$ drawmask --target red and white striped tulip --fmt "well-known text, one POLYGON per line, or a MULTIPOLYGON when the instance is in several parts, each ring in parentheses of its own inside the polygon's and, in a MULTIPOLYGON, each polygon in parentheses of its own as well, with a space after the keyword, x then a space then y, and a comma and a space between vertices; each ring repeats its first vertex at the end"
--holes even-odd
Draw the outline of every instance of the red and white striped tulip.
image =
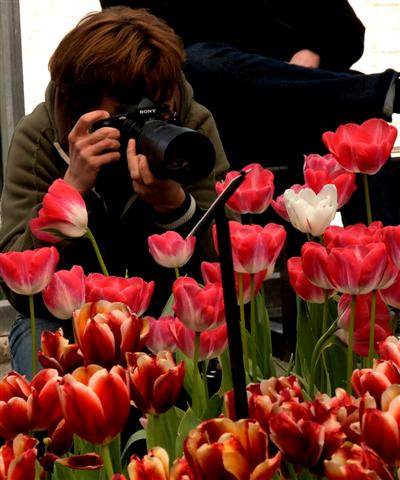
POLYGON ((168 231, 162 234, 153 234, 148 237, 148 241, 149 251, 154 260, 160 265, 169 268, 179 268, 185 265, 189 261, 193 254, 196 242, 196 237, 192 236, 185 239, 178 233, 174 231, 168 231))

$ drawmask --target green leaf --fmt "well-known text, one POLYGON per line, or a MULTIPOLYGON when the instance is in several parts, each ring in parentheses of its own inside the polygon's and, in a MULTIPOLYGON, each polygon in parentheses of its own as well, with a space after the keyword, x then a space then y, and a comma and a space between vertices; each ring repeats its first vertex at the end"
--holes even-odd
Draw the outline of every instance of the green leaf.
POLYGON ((171 294, 166 303, 162 311, 161 316, 173 316, 174 314, 173 308, 172 308, 174 301, 174 297, 172 293, 171 294))
POLYGON ((186 437, 190 431, 198 425, 201 421, 196 415, 192 409, 188 407, 188 409, 183 416, 179 425, 177 433, 175 451, 175 457, 178 458, 182 455, 183 449, 183 443, 186 437))
POLYGON ((259 369, 260 369, 262 378, 269 378, 276 375, 275 366, 273 362, 271 332, 269 320, 269 316, 264 295, 262 290, 256 296, 255 310, 257 326, 257 333, 255 343, 257 350, 257 360, 259 369))
POLYGON ((185 375, 183 385, 185 390, 191 399, 191 397, 193 380, 193 360, 186 356, 183 352, 178 349, 175 353, 176 363, 183 361, 185 365, 185 375))
POLYGON ((228 346, 223 353, 218 357, 221 365, 222 371, 221 388, 220 386, 221 393, 229 392, 233 388, 230 362, 229 351, 228 346))
POLYGON ((214 418, 219 416, 222 412, 223 403, 224 399, 223 398, 219 393, 216 393, 208 400, 206 408, 202 416, 202 420, 205 420, 214 418))
POLYGON ((54 470, 52 476, 52 480, 101 480, 104 476, 103 469, 99 470, 76 470, 69 468, 62 464, 56 461, 54 464, 54 470))
POLYGON ((132 445, 138 441, 145 440, 146 440, 146 431, 143 429, 141 429, 132 434, 128 440, 122 453, 121 458, 122 462, 124 462, 125 458, 128 453, 129 449, 132 445))
POLYGON ((172 407, 165 413, 157 415, 149 415, 147 425, 147 449, 149 450, 154 447, 157 446, 163 447, 168 453, 171 463, 176 458, 175 451, 176 440, 180 423, 182 417, 181 410, 174 407, 172 407))

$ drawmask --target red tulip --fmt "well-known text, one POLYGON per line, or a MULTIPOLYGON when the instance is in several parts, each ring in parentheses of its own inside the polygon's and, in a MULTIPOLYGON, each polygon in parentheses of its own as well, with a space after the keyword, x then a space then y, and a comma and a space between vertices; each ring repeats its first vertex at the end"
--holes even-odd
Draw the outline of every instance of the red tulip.
POLYGON ((291 400, 274 409, 269 419, 270 428, 272 441, 276 444, 288 461, 296 465, 312 469, 316 468, 318 463, 322 460, 329 457, 343 441, 345 436, 338 421, 334 417, 331 413, 324 411, 321 417, 317 414, 318 403, 301 403, 291 400))
POLYGON ((356 394, 361 397, 367 392, 374 398, 377 405, 381 406, 381 397, 384 391, 392 384, 396 384, 400 383, 400 372, 396 365, 388 361, 381 361, 376 364, 374 368, 357 369, 352 372, 352 385, 356 394))
POLYGON ((325 460, 325 474, 328 480, 394 480, 394 477, 382 460, 373 450, 364 445, 358 445, 346 442, 333 454, 330 460, 325 460))
POLYGON ((87 276, 85 281, 86 291, 86 302, 96 302, 100 300, 106 300, 110 302, 120 302, 126 304, 134 314, 141 316, 147 310, 153 293, 155 284, 154 281, 146 282, 139 277, 123 278, 125 277, 108 276, 98 273, 92 273, 87 276))
POLYGON ((152 449, 141 459, 136 455, 132 455, 127 468, 129 476, 129 480, 170 480, 169 469, 169 458, 167 453, 162 447, 156 447, 152 449))
MULTIPOLYGON (((288 222, 290 222, 289 216, 286 207, 284 199, 284 194, 280 194, 276 199, 271 201, 271 205, 274 211, 281 217, 288 222)), ((292 190, 296 193, 297 193, 301 190, 308 187, 305 185, 295 184, 290 187, 291 191, 292 190)))
POLYGON ((61 328, 54 332, 48 331, 41 332, 41 350, 38 354, 39 361, 44 368, 53 368, 57 370, 60 375, 71 372, 78 367, 83 365, 84 360, 78 344, 69 344, 69 340, 63 336, 63 332, 61 328))
POLYGON ((397 136, 397 129, 382 119, 372 118, 359 125, 352 123, 339 126, 336 132, 326 132, 322 135, 322 139, 325 145, 331 153, 335 156, 337 160, 347 171, 357 173, 376 174, 389 158, 397 136))
MULTIPOLYGON (((259 164, 253 163, 243 168, 247 173, 243 182, 233 194, 227 202, 227 204, 232 210, 242 214, 250 213, 255 214, 264 212, 270 204, 274 193, 274 176, 272 172, 259 164)), ((230 171, 223 182, 217 182, 215 186, 217 194, 220 195, 230 183, 235 178, 239 175, 239 171, 230 171)))
POLYGON ((391 361, 395 364, 400 368, 400 342, 398 338, 394 336, 388 336, 384 341, 378 342, 378 348, 379 358, 383 360, 387 360, 391 361))
POLYGON ((151 317, 146 317, 149 322, 149 334, 146 341, 146 346, 152 353, 156 354, 163 350, 167 350, 173 353, 176 349, 176 343, 174 337, 171 332, 170 325, 175 322, 175 318, 172 316, 164 316, 157 319, 157 320, 151 317))
POLYGON ((80 193, 62 179, 56 179, 48 190, 43 199, 43 207, 39 210, 38 217, 30 221, 30 228, 34 236, 44 241, 51 243, 58 243, 66 237, 76 238, 84 236, 88 229, 88 215, 85 203, 80 193))
POLYGON ((102 445, 107 444, 120 433, 128 418, 130 406, 129 392, 125 380, 125 371, 120 367, 113 367, 108 373, 107 369, 92 365, 86 368, 82 367, 74 371, 74 373, 65 375, 59 383, 59 391, 64 417, 75 434, 93 444, 102 445))
POLYGON ((227 418, 218 418, 203 422, 189 433, 184 443, 184 455, 193 474, 193 478, 197 480, 204 480, 212 478, 224 480, 229 480, 234 478, 238 480, 270 480, 280 465, 281 456, 279 452, 273 457, 269 459, 268 446, 268 436, 255 420, 245 419, 234 422, 227 418))
POLYGON ((55 247, 44 247, 33 250, 28 250, 21 252, 14 252, 0 253, 0 276, 9 288, 16 293, 24 295, 33 295, 43 290, 49 283, 54 272, 59 259, 59 255, 55 247))
POLYGON ((61 420, 62 416, 57 394, 56 389, 56 383, 59 378, 57 370, 52 369, 45 369, 36 374, 30 383, 22 376, 15 372, 10 372, 0 381, 0 437, 12 439, 19 433, 26 433, 36 430, 45 430, 53 427, 61 420))
POLYGON ((173 284, 173 292, 174 300, 173 309, 176 315, 182 323, 189 328, 197 332, 213 329, 221 325, 225 322, 225 314, 222 284, 218 283, 208 284, 203 288, 192 278, 188 277, 180 277, 173 284))
POLYGON ((183 457, 176 459, 171 468, 170 473, 170 480, 195 480, 192 472, 187 461, 184 457, 183 457))
POLYGON ((36 471, 37 446, 38 442, 35 438, 25 435, 19 434, 12 440, 8 440, 0 449, 0 476, 1 480, 34 480, 36 471))
MULTIPOLYGON (((228 342, 227 335, 227 327, 225 323, 219 327, 213 329, 200 332, 199 358, 197 359, 200 361, 208 360, 216 357, 222 354, 225 350, 228 342)), ((176 321, 170 324, 170 330, 175 340, 177 347, 188 357, 193 359, 194 353, 194 344, 195 332, 191 329, 186 327, 183 323, 178 320, 174 320, 176 321)))
MULTIPOLYGON (((250 287, 251 274, 234 272, 235 279, 235 283, 238 305, 240 302, 240 277, 241 275, 243 297, 242 300, 244 305, 251 301, 251 285, 250 287)), ((209 262, 202 262, 201 267, 202 276, 205 283, 222 283, 221 270, 220 263, 216 262, 213 263, 209 262)), ((261 290, 268 271, 263 270, 254 274, 254 296, 261 290)))
POLYGON ((125 353, 130 352, 140 351, 146 342, 149 330, 148 321, 132 314, 127 306, 118 302, 99 301, 95 303, 85 303, 81 309, 74 312, 73 323, 75 335, 85 360, 85 365, 96 363, 110 369, 114 364, 126 365, 125 353))
POLYGON ((130 385, 131 398, 138 409, 145 414, 158 414, 163 413, 173 406, 181 390, 185 373, 184 363, 182 362, 176 365, 171 352, 163 351, 154 356, 148 355, 142 352, 127 354, 128 374, 130 385))
POLYGON ((63 320, 71 318, 73 311, 81 307, 85 302, 85 282, 83 270, 81 266, 73 266, 71 270, 62 270, 55 272, 46 288, 42 292, 43 298, 47 308, 55 317, 63 320))
POLYGON ((361 420, 361 428, 363 437, 366 444, 371 448, 389 465, 393 465, 400 460, 400 385, 390 385, 384 392, 381 397, 382 411, 376 408, 364 408, 361 420))
POLYGON ((347 171, 340 165, 332 154, 321 156, 317 154, 313 154, 309 155, 305 155, 304 170, 304 176, 306 185, 318 194, 325 184, 334 184, 337 190, 338 209, 339 209, 348 202, 352 194, 356 190, 355 175, 347 171))
MULTIPOLYGON (((244 225, 235 221, 230 221, 229 224, 232 247, 232 252, 234 267, 234 271, 242 273, 255 273, 273 268, 286 240, 286 232, 283 226, 272 223, 267 224, 264 228, 257 224, 249 225, 244 225)), ((214 237, 214 242, 218 250, 215 227, 213 231, 214 237)))
POLYGON ((103 464, 102 457, 97 453, 84 453, 86 454, 72 455, 68 456, 64 458, 56 459, 57 463, 61 464, 70 469, 75 470, 87 470, 91 471, 103 469, 103 464))
POLYGON ((169 268, 178 268, 184 266, 189 261, 193 254, 196 242, 196 239, 193 235, 185 239, 178 233, 174 231, 168 231, 159 235, 155 234, 148 237, 149 251, 155 261, 162 266, 169 268))
POLYGON ((324 303, 326 298, 326 294, 331 295, 334 290, 326 290, 319 287, 310 282, 308 278, 305 274, 302 267, 302 257, 293 257, 288 259, 287 266, 290 284, 297 295, 305 301, 316 303, 324 303))
MULTIPOLYGON (((372 294, 357 295, 356 299, 354 331, 353 344, 353 348, 356 353, 362 356, 367 356, 369 348, 371 310, 371 304, 372 294)), ((378 293, 376 299, 375 322, 375 349, 377 349, 377 343, 383 340, 391 334, 390 323, 390 312, 378 293)), ((351 296, 343 294, 338 303, 338 330, 336 334, 343 342, 347 344, 351 312, 351 296)))

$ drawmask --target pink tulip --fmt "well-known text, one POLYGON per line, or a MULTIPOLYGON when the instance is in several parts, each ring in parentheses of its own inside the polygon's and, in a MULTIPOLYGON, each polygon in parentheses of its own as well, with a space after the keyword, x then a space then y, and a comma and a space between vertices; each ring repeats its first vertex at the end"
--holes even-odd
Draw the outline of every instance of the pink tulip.
POLYGON ((155 261, 162 266, 169 268, 179 268, 185 265, 190 259, 193 254, 196 242, 196 239, 193 235, 186 239, 185 239, 178 233, 174 231, 168 231, 159 235, 155 234, 148 237, 149 251, 155 261))
POLYGON ((62 270, 55 272, 50 282, 42 292, 43 298, 47 308, 55 317, 63 320, 71 318, 73 311, 81 307, 85 302, 85 280, 83 270, 81 266, 73 266, 71 270, 62 270))
POLYGON ((0 276, 9 288, 16 293, 24 295, 33 295, 43 290, 49 283, 54 272, 59 259, 59 255, 55 247, 44 247, 33 250, 28 250, 21 252, 14 252, 0 253, 0 276))
MULTIPOLYGON (((280 194, 276 199, 271 201, 271 206, 276 213, 281 217, 288 222, 290 222, 289 216, 286 207, 284 198, 284 194, 280 194)), ((296 193, 305 188, 307 188, 307 185, 294 184, 289 188, 292 190, 296 193)))
MULTIPOLYGON (((368 355, 370 332, 371 306, 372 293, 369 294, 357 295, 356 299, 355 322, 354 326, 353 349, 359 355, 364 356, 368 355)), ((392 333, 390 327, 390 314, 388 309, 378 293, 376 299, 375 324, 375 349, 377 349, 377 343, 383 340, 392 333)), ((336 334, 343 342, 347 344, 348 338, 348 330, 350 322, 351 310, 351 295, 343 294, 338 303, 338 330, 336 334)))
MULTIPOLYGON (((248 172, 243 182, 233 194, 227 202, 227 204, 232 210, 242 214, 250 213, 255 214, 264 212, 268 207, 271 202, 274 192, 274 176, 272 172, 258 164, 254 163, 246 166, 242 169, 248 172)), ((217 182, 215 186, 217 194, 220 195, 230 183, 235 178, 239 175, 239 171, 230 171, 223 182, 217 182)))
POLYGON ((218 283, 208 284, 203 288, 192 278, 188 277, 180 277, 173 283, 173 293, 174 299, 173 310, 181 322, 194 331, 199 332, 212 329, 222 325, 225 321, 225 313, 222 284, 218 283))
POLYGON ((326 184, 334 184, 336 188, 337 192, 338 209, 339 209, 348 202, 352 194, 356 190, 355 174, 349 172, 340 165, 332 154, 329 154, 322 156, 315 154, 305 155, 304 170, 304 176, 306 185, 318 194, 326 184))
MULTIPOLYGON (((226 323, 221 326, 210 330, 202 331, 200 334, 199 361, 209 360, 222 354, 226 349, 228 341, 226 323)), ((188 358, 193 358, 194 354, 194 344, 195 332, 187 327, 181 322, 179 320, 175 320, 175 322, 170 324, 170 330, 175 340, 177 346, 188 358)))
POLYGON ((290 284, 297 295, 304 300, 313 303, 324 303, 326 299, 326 295, 330 296, 334 290, 327 290, 319 287, 310 282, 308 278, 305 274, 302 267, 302 257, 293 257, 288 259, 287 266, 290 284))
POLYGON ((397 136, 397 129, 382 119, 372 118, 359 125, 352 123, 339 126, 336 132, 326 132, 321 136, 324 144, 346 171, 357 173, 376 174, 389 158, 397 136))
POLYGON ((115 364, 126 366, 126 352, 140 351, 144 345, 148 335, 149 326, 147 320, 132 314, 127 306, 117 302, 100 301, 93 303, 85 303, 81 309, 74 312, 73 323, 75 336, 85 359, 85 365, 95 363, 110 369, 115 364))
POLYGON ((167 350, 173 353, 176 349, 176 343, 169 326, 175 322, 175 318, 172 316, 164 316, 157 319, 157 320, 151 317, 145 317, 149 322, 149 334, 146 341, 146 346, 151 352, 155 354, 163 350, 167 350))
POLYGON ((43 199, 43 206, 39 211, 39 216, 30 222, 30 228, 34 236, 44 241, 51 243, 55 243, 59 242, 66 237, 75 238, 84 236, 88 229, 88 215, 85 203, 80 193, 62 179, 56 179, 51 186, 43 199))
POLYGON ((37 448, 38 440, 28 435, 19 434, 12 440, 8 440, 0 449, 0 478, 3 480, 34 480, 36 477, 36 470, 37 448))
MULTIPOLYGON (((273 268, 286 240, 286 232, 283 226, 272 223, 267 224, 264 228, 257 224, 249 225, 243 225, 235 221, 230 221, 229 224, 231 238, 233 262, 235 271, 241 273, 255 273, 273 268)), ((216 232, 215 227, 213 231, 214 241, 218 251, 219 247, 217 243, 216 232)))
MULTIPOLYGON (((222 283, 220 263, 216 262, 213 263, 209 262, 202 262, 201 267, 202 276, 205 283, 222 283)), ((242 278, 243 304, 247 304, 251 299, 251 291, 250 284, 251 274, 234 272, 235 279, 235 283, 238 305, 240 302, 240 275, 242 278)), ((267 271, 261 271, 254 274, 254 295, 256 295, 262 288, 264 280, 266 279, 267 271)))
POLYGON ((351 245, 347 247, 340 248, 332 248, 329 252, 328 266, 330 277, 335 288, 341 292, 351 294, 364 294, 379 289, 386 288, 393 284, 396 279, 398 272, 389 258, 385 244, 380 242, 363 245, 351 245))
POLYGON ((305 242, 301 249, 302 269, 305 275, 311 283, 320 288, 327 290, 333 289, 333 281, 330 274, 329 267, 329 255, 327 249, 318 243, 316 242, 305 242))
POLYGON ((382 289, 379 291, 381 296, 383 300, 386 304, 398 309, 400 308, 400 273, 399 273, 396 278, 395 282, 390 286, 388 288, 382 289))
POLYGON ((92 365, 86 368, 81 367, 72 374, 65 375, 59 384, 59 393, 64 416, 68 424, 75 434, 91 443, 101 445, 107 444, 120 433, 128 418, 130 406, 130 400, 125 378, 125 371, 120 367, 114 367, 109 371, 96 365, 92 365))
POLYGON ((110 302, 120 302, 126 304, 132 312, 140 317, 147 309, 151 300, 155 285, 154 281, 147 282, 139 277, 123 278, 125 277, 108 276, 98 273, 92 273, 87 276, 85 281, 86 293, 86 302, 96 302, 100 300, 106 300, 110 302))
POLYGON ((386 245, 388 249, 389 254, 392 260, 396 267, 400 269, 400 225, 395 226, 387 226, 383 228, 383 238, 386 245))
POLYGON ((336 226, 328 226, 324 233, 324 243, 328 250, 335 247, 346 247, 352 245, 363 245, 376 242, 383 241, 383 223, 376 221, 367 226, 361 223, 344 227, 336 226))

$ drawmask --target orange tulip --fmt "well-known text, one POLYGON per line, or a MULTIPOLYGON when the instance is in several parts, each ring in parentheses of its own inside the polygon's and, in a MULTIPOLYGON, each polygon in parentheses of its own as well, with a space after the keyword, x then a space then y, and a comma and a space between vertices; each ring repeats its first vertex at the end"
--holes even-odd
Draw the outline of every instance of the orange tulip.
POLYGON ((5 480, 34 480, 35 476, 37 452, 36 446, 38 442, 35 438, 26 435, 20 434, 12 440, 8 440, 0 449, 0 479, 5 480))

